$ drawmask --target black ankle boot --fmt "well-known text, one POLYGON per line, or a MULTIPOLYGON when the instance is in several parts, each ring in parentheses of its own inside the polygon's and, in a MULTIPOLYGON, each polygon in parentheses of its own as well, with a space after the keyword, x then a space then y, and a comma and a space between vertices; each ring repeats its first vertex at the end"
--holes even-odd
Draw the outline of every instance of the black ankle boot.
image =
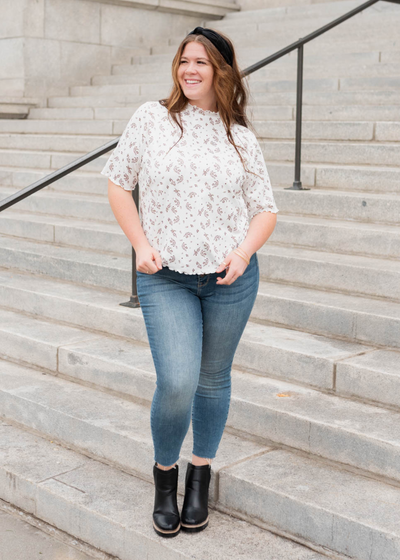
POLYGON ((153 526, 158 535, 165 537, 175 537, 179 533, 181 528, 179 511, 177 504, 177 492, 179 468, 178 465, 168 470, 163 470, 158 467, 156 462, 153 467, 153 472, 155 487, 155 495, 153 517, 153 526))
POLYGON ((181 515, 181 522, 182 530, 190 532, 197 532, 206 528, 208 524, 208 500, 209 486, 211 478, 211 465, 206 465, 196 466, 189 462, 187 468, 185 483, 185 495, 181 515))

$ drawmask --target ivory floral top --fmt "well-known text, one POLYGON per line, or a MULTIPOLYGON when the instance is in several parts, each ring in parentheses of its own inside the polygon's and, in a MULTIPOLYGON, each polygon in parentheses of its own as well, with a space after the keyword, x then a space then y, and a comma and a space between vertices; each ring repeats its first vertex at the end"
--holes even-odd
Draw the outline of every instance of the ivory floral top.
POLYGON ((168 114, 168 110, 157 101, 151 101, 143 104, 135 111, 101 173, 126 190, 133 190, 139 182, 140 193, 139 216, 145 235, 151 246, 159 251, 162 261, 162 265, 176 271, 188 274, 214 273, 226 256, 244 241, 252 217, 261 211, 277 212, 269 177, 260 146, 253 132, 243 126, 235 124, 231 127, 233 137, 238 148, 249 170, 258 175, 246 172, 234 147, 228 140, 223 122, 218 113, 202 109, 189 103, 181 113, 181 120, 184 131, 182 139, 173 147, 181 135, 181 130, 168 114))

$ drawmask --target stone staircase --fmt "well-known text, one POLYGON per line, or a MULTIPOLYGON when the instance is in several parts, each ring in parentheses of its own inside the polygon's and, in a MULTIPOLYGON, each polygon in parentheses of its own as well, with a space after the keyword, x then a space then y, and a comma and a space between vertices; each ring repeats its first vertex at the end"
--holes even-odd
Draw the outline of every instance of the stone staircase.
MULTIPOLYGON (((251 103, 249 113, 264 153, 279 212, 275 233, 258 253, 261 277, 258 298, 234 359, 232 397, 227 426, 212 470, 210 525, 204 533, 167 540, 156 536, 151 523, 154 489, 152 482, 153 457, 149 410, 156 378, 141 311, 118 305, 129 299, 131 276, 131 247, 114 218, 107 197, 107 180, 99 174, 109 156, 104 156, 0 214, 0 498, 121 560, 187 559, 208 560, 320 560, 324 558, 368 560, 397 560, 400 556, 400 368, 400 68, 400 5, 382 2, 305 46, 302 169, 303 192, 284 190, 293 182, 294 160, 296 52, 249 76, 251 103)), ((28 119, 0 120, 0 195, 1 199, 120 135, 134 110, 145 101, 159 99, 169 94, 171 60, 181 37, 171 37, 168 45, 155 45, 151 53, 137 55, 130 66, 115 66, 111 76, 93 76, 91 86, 72 87, 68 97, 49 98, 46 108, 31 108, 28 119)), ((233 37, 243 69, 361 3, 347 0, 228 14, 223 20, 204 23, 233 37)), ((191 459, 192 432, 190 428, 180 456, 179 507, 183 504, 185 464, 191 459)))

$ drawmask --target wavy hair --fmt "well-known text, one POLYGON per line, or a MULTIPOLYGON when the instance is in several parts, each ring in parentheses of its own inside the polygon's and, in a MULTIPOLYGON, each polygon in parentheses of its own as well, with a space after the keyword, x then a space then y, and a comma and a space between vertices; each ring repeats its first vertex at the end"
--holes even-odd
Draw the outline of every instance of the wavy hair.
POLYGON ((177 119, 177 115, 186 108, 189 101, 184 94, 178 79, 178 71, 185 46, 191 42, 200 42, 204 47, 214 70, 213 85, 216 97, 218 111, 225 127, 229 142, 234 146, 246 172, 253 173, 246 169, 243 159, 237 147, 244 149, 244 146, 237 146, 234 141, 231 130, 231 126, 236 123, 250 129, 252 128, 250 122, 246 116, 246 108, 249 96, 248 84, 243 79, 238 65, 234 46, 229 38, 219 31, 215 31, 227 41, 233 53, 233 62, 231 66, 227 63, 222 55, 212 42, 202 35, 187 35, 180 44, 172 62, 172 70, 173 86, 169 97, 159 100, 159 103, 166 107, 169 114, 182 131, 180 137, 173 147, 182 139, 183 131, 182 123, 177 119))

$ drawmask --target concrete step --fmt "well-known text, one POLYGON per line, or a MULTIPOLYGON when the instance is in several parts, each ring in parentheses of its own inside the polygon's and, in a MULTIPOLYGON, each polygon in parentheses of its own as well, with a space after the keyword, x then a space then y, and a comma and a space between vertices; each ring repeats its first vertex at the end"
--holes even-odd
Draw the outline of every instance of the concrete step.
MULTIPOLYGON (((224 21, 240 22, 250 20, 258 21, 264 18, 273 20, 278 19, 295 17, 298 18, 304 18, 317 17, 321 15, 326 15, 338 17, 360 5, 359 1, 353 0, 339 0, 341 1, 320 2, 313 4, 308 4, 304 3, 270 8, 265 8, 250 10, 244 10, 240 12, 227 14, 224 18, 224 21)), ((379 2, 360 13, 379 14, 392 12, 396 13, 397 9, 396 5, 391 4, 388 2, 381 3, 379 2)))
POLYGON ((338 191, 314 188, 309 191, 293 191, 278 187, 274 187, 274 197, 278 207, 284 214, 323 217, 331 219, 352 220, 363 222, 377 222, 398 225, 398 217, 400 213, 400 201, 398 195, 378 193, 338 191))
MULTIPOLYGON (((368 52, 337 52, 335 57, 332 53, 318 52, 310 55, 307 49, 307 65, 311 65, 321 63, 336 65, 345 64, 365 64, 376 63, 383 61, 379 50, 372 50, 368 52)), ((140 71, 147 71, 146 69, 150 67, 156 68, 170 67, 173 59, 170 54, 156 54, 144 56, 136 56, 132 58, 132 65, 138 66, 142 67, 140 71)), ((297 61, 297 53, 290 53, 285 56, 275 61, 272 65, 283 67, 294 65, 297 61)), ((246 58, 243 57, 243 51, 241 56, 241 67, 243 68, 251 65, 254 61, 253 49, 249 49, 244 51, 246 58)), ((385 62, 396 61, 400 58, 398 51, 385 51, 385 58, 389 52, 390 54, 389 60, 385 60, 385 62)), ((114 69, 122 65, 114 65, 112 73, 114 75, 114 69)), ((260 57, 265 56, 264 52, 260 57)), ((242 12, 243 17, 246 12, 242 12)))
MULTIPOLYGON (((302 162, 301 173, 301 180, 304 187, 346 191, 350 184, 352 192, 373 193, 379 193, 386 194, 399 192, 399 168, 387 166, 360 165, 302 162)), ((81 157, 82 154, 56 153, 47 153, 27 151, 24 161, 24 150, 14 151, 0 150, 0 181, 3 186, 0 190, 25 187, 81 157), (31 167, 26 168, 27 162, 31 167)), ((46 192, 59 192, 83 194, 107 195, 108 181, 100 172, 108 159, 107 154, 76 171, 62 178, 46 187, 46 192)), ((280 187, 288 187, 293 184, 294 176, 294 161, 283 161, 288 155, 289 151, 287 143, 283 146, 282 161, 275 161, 271 158, 266 157, 267 168, 271 182, 275 190, 280 187)), ((265 149, 264 140, 259 141, 265 151, 269 152, 269 146, 265 149)), ((334 147, 329 146, 329 152, 335 154, 334 147)), ((279 152, 277 148, 274 155, 279 156, 279 152)), ((316 156, 312 153, 314 146, 311 152, 311 159, 316 156)), ((272 141, 276 149, 276 141, 272 141)), ((340 146, 338 152, 343 153, 340 146)), ((323 147, 319 153, 323 155, 323 147)))
MULTIPOLYGON (((256 44, 256 40, 260 35, 260 40, 265 42, 265 32, 274 38, 297 36, 303 37, 312 32, 332 22, 335 18, 328 14, 322 14, 318 16, 310 17, 285 14, 279 18, 270 18, 267 11, 261 10, 258 21, 246 19, 240 21, 240 25, 232 20, 224 19, 214 22, 213 26, 218 31, 234 37, 236 42, 247 46, 256 44)), ((373 13, 365 9, 327 32, 318 39, 329 41, 333 37, 343 37, 344 41, 354 39, 355 36, 367 39, 371 37, 370 32, 372 28, 385 29, 388 37, 392 32, 395 39, 395 23, 400 20, 400 14, 396 10, 386 13, 373 13)), ((170 44, 175 44, 174 38, 170 40, 170 44)), ((342 12, 342 16, 348 12, 342 12)))
MULTIPOLYGON (((353 166, 359 165, 392 166, 400 170, 399 144, 395 143, 385 143, 367 142, 363 143, 349 142, 320 142, 304 141, 302 145, 301 155, 302 161, 310 163, 324 163, 347 164, 353 166)), ((294 161, 294 142, 276 141, 272 141, 261 140, 260 144, 266 161, 294 161)))
MULTIPOLYGON (((396 122, 400 121, 400 106, 375 105, 362 107, 354 105, 333 106, 328 109, 324 106, 316 105, 304 105, 302 114, 304 125, 309 121, 335 121, 356 122, 385 121, 396 122)), ((65 109, 59 108, 36 109, 31 111, 30 118, 38 120, 51 120, 57 122, 64 120, 69 121, 86 119, 111 120, 127 123, 140 104, 123 108, 75 108, 65 109), (93 116, 84 117, 89 113, 93 116)), ((279 105, 273 106, 263 105, 259 106, 249 105, 247 111, 248 116, 251 121, 259 120, 276 121, 293 120, 295 116, 295 104, 290 104, 286 106, 279 105)))
MULTIPOLYGON (((61 364, 58 369, 50 358, 58 353, 58 361, 63 362, 62 354, 69 352, 69 371, 78 362, 76 369, 80 373, 84 360, 86 369, 97 369, 96 365, 107 351, 116 350, 116 342, 105 337, 74 341, 77 336, 69 326, 59 330, 53 323, 31 319, 10 311, 0 310, 0 316, 8 323, 2 329, 2 355, 14 358, 16 343, 24 344, 25 349, 18 359, 24 359, 30 347, 33 362, 39 369, 0 360, 0 403, 3 417, 45 434, 50 438, 116 464, 122 468, 132 470, 144 477, 151 468, 153 458, 150 425, 150 401, 155 388, 155 374, 149 349, 119 341, 121 350, 142 373, 140 381, 138 374, 125 377, 125 384, 130 379, 135 386, 140 402, 110 393, 54 376, 60 368, 65 376, 67 368, 61 364), (135 461, 125 459, 127 454, 136 449, 135 461), (96 346, 98 353, 96 361, 88 359, 96 346), (36 351, 32 350, 33 337, 37 342, 36 351), (73 357, 74 347, 78 347, 78 353, 73 357)), ((225 460, 216 464, 220 468, 263 451, 268 444, 283 445, 361 469, 396 481, 400 480, 398 465, 400 461, 399 410, 390 410, 277 380, 234 370, 232 374, 232 394, 227 426, 245 437, 226 435, 219 456, 225 460)), ((189 441, 185 441, 181 456, 190 461, 193 439, 191 430, 189 441)), ((112 382, 117 374, 114 368, 108 379, 108 388, 115 391, 122 385, 113 386, 112 382)), ((95 372, 86 375, 86 383, 95 376, 95 372)), ((216 496, 218 479, 211 492, 216 496)))
MULTIPOLYGON (((79 134, 84 135, 110 135, 115 134, 114 127, 116 123, 112 119, 108 120, 91 119, 81 120, 76 119, 64 120, 36 119, 30 118, 25 120, 7 119, 0 120, 0 134, 9 133, 16 134, 59 134, 63 135, 70 134, 75 135, 79 134)), ((46 109, 39 109, 39 111, 46 111, 46 109)))
POLYGON ((272 450, 259 457, 233 467, 221 474, 220 489, 220 503, 229 511, 233 511, 243 519, 257 520, 266 527, 296 535, 357 560, 379 560, 383 558, 393 560, 399 556, 400 546, 400 536, 396 516, 397 507, 400 497, 400 488, 350 472, 310 457, 297 455, 285 450, 272 450))
MULTIPOLYGON (((363 164, 359 165, 327 163, 307 163, 302 161, 301 168, 301 179, 303 187, 308 187, 320 189, 339 190, 346 192, 351 188, 351 192, 376 193, 393 193, 393 196, 398 196, 399 188, 399 167, 381 166, 363 164)), ((272 184, 277 186, 292 186, 294 178, 294 156, 289 164, 282 161, 275 161, 264 152, 272 154, 269 150, 269 144, 265 150, 265 144, 260 140, 266 159, 267 167, 272 184)), ((337 152, 331 142, 329 146, 322 140, 320 154, 321 160, 329 159, 339 158, 339 154, 344 154, 343 146, 338 146, 337 152), (331 156, 326 156, 327 152, 331 156), (326 146, 326 152, 323 151, 326 146)), ((307 153, 310 160, 315 156, 315 151, 320 149, 314 144, 307 153)), ((288 145, 286 145, 286 153, 282 156, 290 159, 288 145)), ((371 148, 371 152, 376 154, 375 147, 371 148)), ((357 153, 358 148, 354 147, 353 153, 357 153)), ((359 143, 360 148, 367 144, 359 143)), ((275 142, 274 148, 278 147, 275 142)))
MULTIPOLYGON (((334 36, 334 29, 322 36, 310 42, 307 46, 307 53, 315 54, 323 50, 325 54, 337 52, 339 53, 348 52, 393 51, 400 51, 400 42, 395 32, 385 35, 371 33, 369 37, 367 32, 361 30, 357 38, 352 35, 351 30, 344 36, 334 36)), ((238 53, 240 57, 247 57, 250 53, 255 56, 254 63, 278 51, 299 38, 297 34, 290 33, 286 36, 279 36, 266 33, 261 42, 254 44, 251 40, 251 35, 247 40, 235 41, 235 49, 238 53)), ((168 45, 153 45, 151 55, 167 54, 173 57, 176 53, 179 42, 179 38, 174 38, 175 43, 168 45)))
MULTIPOLYGON (((71 197, 78 195, 91 195, 103 197, 107 195, 107 181, 99 179, 98 172, 95 173, 82 171, 77 171, 58 180, 46 187, 42 194, 44 196, 57 193, 69 195, 71 197)), ((61 166, 54 165, 49 169, 40 169, 28 168, 19 170, 15 167, 0 167, 0 179, 5 187, 0 187, 0 196, 10 189, 17 190, 27 186, 45 177, 52 172, 58 170, 61 166)), ((32 202, 28 201, 18 203, 18 209, 22 209, 30 208, 32 202)), ((63 209, 59 209, 56 213, 63 212, 63 209)), ((14 161, 19 158, 13 157, 14 161)), ((72 160, 77 158, 73 156, 72 160)), ((6 195, 11 194, 11 191, 6 195)))
MULTIPOLYGON (((389 63, 375 62, 360 64, 352 64, 341 61, 335 65, 322 61, 317 64, 310 64, 307 59, 304 68, 304 77, 309 78, 324 77, 328 78, 333 76, 341 78, 348 77, 398 77, 400 73, 400 62, 389 63)), ((151 83, 160 83, 169 82, 171 72, 170 68, 160 69, 156 73, 153 65, 143 68, 143 65, 129 65, 113 66, 113 75, 94 76, 91 80, 92 86, 151 83)), ((251 74, 250 79, 251 83, 267 79, 293 79, 297 71, 297 61, 289 59, 291 64, 271 64, 251 74)))
POLYGON ((400 302, 400 261, 315 251, 274 245, 267 243, 257 252, 260 266, 260 273, 263 279, 271 281, 300 285, 305 287, 330 290, 357 295, 364 295, 385 298, 400 302))
MULTIPOLYGON (((86 96, 90 97, 97 96, 109 97, 120 96, 140 96, 154 97, 158 99, 169 96, 172 85, 172 78, 171 76, 166 80, 156 84, 147 82, 143 82, 139 85, 125 84, 103 85, 97 86, 75 86, 70 88, 70 97, 79 97, 86 96)), ((251 92, 275 92, 296 91, 296 78, 285 80, 270 80, 267 82, 250 81, 251 92)), ((303 82, 303 89, 306 91, 310 90, 321 91, 332 91, 339 90, 339 78, 305 78, 303 82)), ((396 81, 400 81, 400 78, 380 78, 382 87, 369 87, 369 89, 389 89, 389 85, 395 90, 396 81)), ((358 89, 362 88, 361 82, 358 89)), ((363 79, 368 83, 367 78, 363 79)), ((346 86, 342 89, 349 89, 346 86)), ((355 86, 350 89, 357 89, 355 86)))
MULTIPOLYGON (((381 123, 350 121, 337 122, 332 120, 328 122, 303 121, 302 134, 303 139, 352 140, 359 140, 400 141, 400 122, 387 122, 381 123), (374 124, 376 128, 376 139, 374 132, 374 124)), ((117 121, 93 120, 82 121, 76 120, 25 120, 26 126, 21 120, 0 120, 0 133, 23 134, 53 134, 90 135, 96 134, 103 135, 122 135, 128 121, 122 120, 117 121)), ((259 138, 272 138, 295 139, 295 122, 284 120, 267 121, 265 117, 261 120, 252 121, 259 138)))
MULTIPOLYGON (((399 304, 366 297, 360 297, 265 281, 261 281, 256 301, 250 319, 279 329, 293 329, 307 333, 381 347, 400 348, 400 315, 399 304)), ((2 269, 0 276, 0 287, 1 299, 8 307, 18 311, 36 314, 48 319, 71 323, 78 327, 101 330, 112 335, 125 336, 131 339, 146 342, 147 340, 140 310, 132 309, 128 311, 119 304, 127 299, 127 294, 104 292, 98 288, 76 285, 57 279, 10 270, 2 269)), ((391 389, 377 400, 386 404, 397 406, 396 392, 391 389)), ((365 387, 371 387, 375 394, 381 395, 384 383, 377 388, 372 384, 365 387)), ((373 394, 367 398, 374 400, 373 394)))
MULTIPOLYGON (((208 528, 203 532, 200 539, 189 539, 183 533, 172 539, 165 539, 156 535, 152 525, 152 516, 154 496, 154 485, 121 471, 113 466, 97 461, 3 421, 0 426, 1 440, 6 444, 1 447, 0 474, 0 497, 74 537, 122 560, 159 560, 186 560, 190 555, 193 560, 218 558, 222 560, 276 560, 282 558, 286 560, 322 560, 327 558, 325 551, 321 554, 305 546, 294 541, 295 537, 288 539, 220 512, 210 505, 210 519, 208 528), (31 460, 35 456, 34 469, 31 460)), ((178 506, 180 511, 183 504, 182 485, 179 485, 178 506)), ((181 471, 186 468, 181 460, 179 466, 181 471)))
MULTIPOLYGON (((264 280, 293 284, 313 288, 330 290, 357 295, 364 295, 400 301, 400 262, 396 260, 389 260, 352 255, 338 254, 267 244, 258 251, 260 275, 264 280)), ((0 235, 0 252, 3 266, 57 277, 74 282, 129 292, 131 277, 131 258, 122 256, 91 251, 83 249, 32 241, 0 235)))
POLYGON ((386 258, 400 258, 400 229, 395 226, 385 226, 381 224, 369 224, 346 221, 290 216, 280 215, 274 230, 267 244, 274 244, 307 248, 316 248, 321 251, 386 258))
MULTIPOLYGON (((263 21, 259 23, 245 22, 241 25, 223 26, 222 32, 224 32, 230 37, 234 38, 235 47, 245 49, 251 47, 270 46, 280 42, 289 44, 311 33, 332 21, 331 17, 314 19, 306 19, 302 21, 288 22, 284 20, 280 22, 272 21, 263 21)), ((370 43, 372 50, 376 50, 383 45, 391 45, 387 40, 397 41, 396 25, 400 18, 399 14, 393 13, 389 16, 370 17, 364 16, 356 16, 329 30, 314 40, 324 45, 330 44, 334 41, 339 42, 353 46, 355 41, 370 43), (385 29, 386 33, 376 33, 376 28, 385 29), (376 37, 376 42, 371 39, 376 37)), ((169 47, 177 48, 182 39, 179 35, 169 38, 169 46, 165 46, 165 52, 169 52, 169 47)), ((159 44, 152 47, 152 53, 159 53, 163 45, 159 44)), ((217 21, 214 28, 219 29, 217 21)))
MULTIPOLYGON (((290 216, 281 215, 274 230, 267 243, 299 247, 339 253, 392 258, 400 258, 400 232, 398 227, 379 224, 354 223, 354 222, 290 216)), ((65 217, 18 212, 18 205, 14 211, 0 214, 0 233, 22 238, 97 250, 117 253, 130 256, 132 247, 117 223, 113 224, 73 219, 65 217)))
MULTIPOLYGON (((53 288, 51 294, 43 295, 41 280, 33 279, 33 285, 41 284, 35 291, 36 307, 33 312, 36 316, 41 308, 47 321, 21 316, 15 313, 13 322, 8 313, 8 324, 1 326, 3 355, 40 367, 54 367, 54 362, 58 363, 58 371, 76 380, 95 385, 140 399, 151 401, 154 390, 153 383, 154 368, 148 350, 131 342, 148 343, 140 308, 132 309, 118 305, 128 299, 127 294, 107 294, 98 289, 90 292, 91 302, 83 301, 81 296, 89 287, 81 285, 75 288, 68 287, 68 281, 63 281, 64 294, 59 295, 59 288, 53 288), (65 350, 47 342, 47 331, 55 332, 58 323, 66 323, 90 329, 90 336, 94 331, 100 337, 91 344, 86 341, 81 345, 71 343, 65 350), (117 334, 129 340, 110 340, 109 334, 117 334), (49 310, 51 302, 61 307, 49 310), (101 318, 100 322, 94 324, 95 318, 101 318), (72 308, 77 312, 76 317, 72 313, 72 308)), ((246 327, 234 359, 234 367, 261 375, 316 388, 329 392, 335 391, 335 372, 338 362, 374 350, 374 347, 358 343, 250 321, 246 327)), ((2 291, 10 296, 10 305, 19 310, 21 305, 15 301, 18 293, 27 306, 22 312, 33 308, 32 294, 26 288, 15 291, 5 288, 2 283, 2 291)), ((78 336, 77 329, 73 327, 71 336, 78 336)), ((375 403, 381 394, 378 389, 375 403)), ((24 272, 12 270, 20 276, 24 272)), ((396 381, 391 381, 395 388, 396 381)))
POLYGON ((78 247, 100 251, 105 251, 128 256, 132 255, 132 247, 118 224, 81 220, 65 217, 26 213, 16 211, 7 213, 0 213, 0 232, 15 237, 52 243, 78 247))
MULTIPOLYGON (((113 464, 126 471, 131 472, 150 482, 152 477, 152 467, 154 463, 150 421, 150 407, 112 395, 26 367, 5 361, 0 361, 0 396, 2 417, 34 430, 62 444, 113 464), (106 409, 107 416, 103 417, 106 409)), ((219 449, 218 458, 213 462, 215 476, 210 487, 210 498, 213 503, 217 500, 218 484, 218 471, 239 460, 245 460, 266 450, 266 445, 256 443, 248 439, 225 433, 219 449)), ((193 444, 193 434, 190 426, 188 435, 183 444, 180 456, 186 464, 191 459, 193 444)), ((184 472, 180 472, 180 486, 184 485, 184 472)))
POLYGON ((5 149, 10 150, 15 149, 55 151, 78 152, 89 152, 93 150, 115 138, 114 134, 104 135, 86 135, 82 134, 78 136, 70 134, 22 134, 2 133, 0 136, 0 149, 5 149))
MULTIPOLYGON (((344 191, 312 188, 311 190, 295 191, 287 190, 283 187, 274 187, 274 197, 280 212, 290 215, 300 215, 312 217, 325 217, 330 219, 347 220, 369 223, 382 223, 398 225, 398 217, 400 213, 400 201, 398 196, 394 194, 359 192, 348 192, 344 191)), ((19 202, 15 210, 20 211, 47 214, 115 223, 115 219, 105 195, 61 192, 51 192, 47 186, 43 191, 37 193, 19 202)), ((0 186, 0 198, 6 198, 20 189, 9 186, 0 186)), ((287 185, 291 185, 293 181, 293 167, 287 166, 287 185)), ((11 181, 16 175, 6 172, 2 175, 11 181)), ((25 186, 33 181, 27 180, 18 187, 25 186)), ((8 208, 6 213, 15 211, 8 208)), ((31 175, 25 179, 31 179, 35 176, 31 175)))
MULTIPOLYGON (((364 106, 373 105, 400 105, 400 98, 396 91, 368 91, 368 95, 363 91, 318 91, 306 90, 303 99, 303 105, 360 105, 364 106)), ((110 107, 121 108, 130 107, 134 104, 139 105, 148 101, 156 101, 167 96, 168 92, 159 91, 151 94, 135 95, 116 94, 101 96, 96 95, 75 97, 69 96, 50 97, 48 101, 49 108, 94 108, 106 108, 110 107)), ((267 105, 295 105, 296 99, 296 91, 269 92, 252 92, 252 102, 258 106, 267 105)))
MULTIPOLYGON (((320 111, 319 122, 314 122, 318 119, 309 120, 303 119, 302 135, 304 139, 354 140, 367 141, 371 140, 386 141, 400 141, 399 122, 377 122, 361 121, 362 117, 359 112, 360 121, 353 117, 347 107, 348 119, 343 121, 334 121, 330 112, 320 111), (330 118, 328 122, 322 118, 326 116, 330 118)), ((28 120, 24 121, 4 120, 0 122, 0 129, 2 133, 19 134, 52 134, 91 135, 99 134, 118 135, 122 134, 132 113, 129 109, 129 117, 127 111, 127 120, 89 120, 85 121, 73 120, 28 120)), ((292 107, 279 107, 281 118, 277 115, 275 110, 260 108, 249 108, 248 116, 256 130, 258 138, 276 138, 291 139, 295 137, 295 121, 292 107), (253 119, 254 115, 258 116, 257 120, 253 119), (268 113, 273 118, 269 119, 268 113)), ((370 110, 370 120, 378 120, 370 110)), ((385 111, 388 118, 390 111, 385 111)), ((395 110, 394 116, 398 116, 395 110)))

